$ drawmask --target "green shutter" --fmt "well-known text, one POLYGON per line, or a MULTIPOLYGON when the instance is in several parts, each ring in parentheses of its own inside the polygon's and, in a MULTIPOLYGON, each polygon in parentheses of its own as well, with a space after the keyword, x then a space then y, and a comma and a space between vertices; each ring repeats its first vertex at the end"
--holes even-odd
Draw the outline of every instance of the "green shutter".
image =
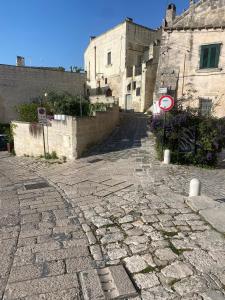
POLYGON ((219 61, 220 53, 221 45, 219 44, 217 44, 216 47, 216 55, 215 62, 215 66, 217 69, 219 65, 219 61))
POLYGON ((205 45, 201 47, 201 51, 200 66, 201 69, 210 68, 218 68, 220 52, 221 45, 219 44, 213 44, 211 45, 205 45))

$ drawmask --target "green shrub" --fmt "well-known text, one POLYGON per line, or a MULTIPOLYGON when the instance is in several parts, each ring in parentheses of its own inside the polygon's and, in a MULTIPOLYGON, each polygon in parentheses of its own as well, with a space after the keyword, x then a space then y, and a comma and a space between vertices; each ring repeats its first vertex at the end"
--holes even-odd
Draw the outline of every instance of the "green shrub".
POLYGON ((18 113, 19 117, 19 121, 26 122, 36 122, 38 121, 38 117, 37 110, 40 105, 41 104, 35 103, 25 103, 17 106, 16 109, 18 113))
POLYGON ((176 110, 167 114, 165 126, 165 136, 163 129, 163 116, 154 117, 151 124, 152 130, 156 137, 156 149, 160 160, 163 156, 163 141, 164 143, 164 149, 166 148, 171 150, 171 161, 174 163, 185 164, 189 165, 190 164, 201 166, 206 166, 215 167, 217 164, 218 153, 222 151, 223 147, 225 147, 225 119, 220 119, 210 116, 207 117, 198 115, 194 112, 189 110, 176 110))
POLYGON ((42 97, 37 97, 35 100, 34 98, 32 103, 26 103, 18 105, 16 109, 19 115, 19 121, 28 122, 38 122, 38 116, 37 111, 38 107, 45 107, 47 115, 53 116, 55 114, 60 114, 72 116, 79 117, 91 116, 97 111, 106 111, 110 105, 102 103, 91 104, 86 98, 72 95, 67 92, 61 93, 50 92, 46 98, 42 97))

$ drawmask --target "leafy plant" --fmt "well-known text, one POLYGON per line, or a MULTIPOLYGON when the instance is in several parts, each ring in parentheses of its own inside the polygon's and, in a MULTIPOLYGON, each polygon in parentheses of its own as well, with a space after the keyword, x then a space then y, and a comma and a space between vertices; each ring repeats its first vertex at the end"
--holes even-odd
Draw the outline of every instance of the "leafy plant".
POLYGON ((167 116, 165 126, 165 135, 163 128, 163 116, 153 118, 151 126, 156 138, 156 147, 159 159, 162 159, 163 155, 163 147, 171 150, 171 158, 173 163, 190 164, 201 166, 208 166, 212 167, 216 166, 218 153, 221 152, 223 147, 225 147, 225 119, 220 119, 210 116, 200 116, 196 110, 187 109, 183 110, 181 107, 177 106, 174 110, 166 115, 167 116))
POLYGON ((97 111, 106 111, 109 106, 109 104, 100 103, 92 104, 85 98, 81 96, 74 96, 67 92, 61 93, 50 92, 46 97, 38 97, 33 99, 32 103, 26 103, 18 105, 16 108, 19 115, 19 121, 28 122, 38 122, 38 116, 37 111, 38 107, 45 107, 47 115, 61 114, 65 115, 85 117, 83 116, 91 116, 97 111))

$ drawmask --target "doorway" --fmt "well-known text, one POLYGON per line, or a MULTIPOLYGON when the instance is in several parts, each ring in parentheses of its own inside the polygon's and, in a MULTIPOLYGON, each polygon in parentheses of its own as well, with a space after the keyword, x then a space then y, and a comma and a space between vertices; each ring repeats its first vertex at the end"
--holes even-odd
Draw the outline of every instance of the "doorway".
POLYGON ((132 101, 132 95, 130 94, 126 94, 125 103, 125 110, 133 110, 132 101))

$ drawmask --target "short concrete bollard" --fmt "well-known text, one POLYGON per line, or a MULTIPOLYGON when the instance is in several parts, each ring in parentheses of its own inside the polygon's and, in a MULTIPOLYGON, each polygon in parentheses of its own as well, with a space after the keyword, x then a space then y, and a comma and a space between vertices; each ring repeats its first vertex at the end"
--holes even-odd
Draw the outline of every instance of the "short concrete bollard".
POLYGON ((191 180, 190 184, 189 197, 200 196, 201 192, 201 182, 197 179, 195 178, 191 180))
POLYGON ((170 150, 166 149, 165 151, 164 149, 164 164, 170 164, 171 159, 170 150))

